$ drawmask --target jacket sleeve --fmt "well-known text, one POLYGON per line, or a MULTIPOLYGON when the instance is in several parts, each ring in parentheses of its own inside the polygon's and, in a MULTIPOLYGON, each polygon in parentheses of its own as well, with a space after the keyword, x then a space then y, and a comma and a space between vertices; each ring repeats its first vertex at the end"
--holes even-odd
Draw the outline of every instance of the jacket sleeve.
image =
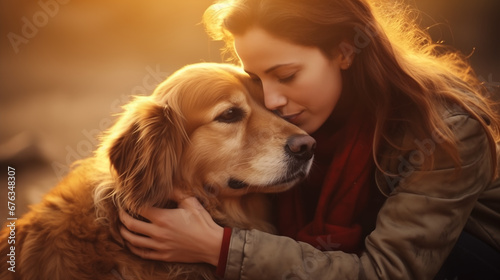
POLYGON ((399 164, 400 180, 392 191, 378 214, 375 230, 365 240, 365 250, 359 255, 344 253, 340 251, 329 251, 323 252, 307 244, 295 241, 286 237, 276 236, 254 230, 233 229, 224 279, 414 279, 432 279, 439 269, 456 242, 480 194, 490 183, 492 175, 491 170, 491 156, 487 137, 479 122, 464 114, 448 116, 447 120, 457 137, 462 164, 460 173, 455 172, 455 163, 440 150, 436 144, 439 139, 415 139, 428 149, 421 148, 420 153, 411 154, 399 164), (434 153, 435 159, 434 169, 428 171, 420 171, 418 155, 424 156, 434 153))

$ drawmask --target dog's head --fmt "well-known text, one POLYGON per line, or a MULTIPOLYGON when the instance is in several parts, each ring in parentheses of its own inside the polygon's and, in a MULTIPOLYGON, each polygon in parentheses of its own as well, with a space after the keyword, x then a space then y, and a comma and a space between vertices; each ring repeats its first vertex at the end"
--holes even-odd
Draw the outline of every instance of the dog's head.
POLYGON ((115 194, 122 205, 133 212, 144 206, 162 206, 172 198, 174 187, 201 198, 205 196, 237 196, 252 192, 278 192, 288 189, 306 176, 311 166, 315 142, 305 132, 268 111, 262 104, 263 96, 261 87, 253 83, 248 75, 235 66, 211 63, 202 63, 187 66, 173 74, 157 88, 151 96, 139 97, 125 106, 125 111, 118 121, 110 130, 101 148, 107 152, 117 180, 115 194))

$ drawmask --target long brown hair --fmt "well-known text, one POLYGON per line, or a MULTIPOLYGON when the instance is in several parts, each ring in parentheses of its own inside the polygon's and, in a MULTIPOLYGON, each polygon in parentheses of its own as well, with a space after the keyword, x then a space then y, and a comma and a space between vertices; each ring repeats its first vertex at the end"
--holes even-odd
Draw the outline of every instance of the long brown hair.
MULTIPOLYGON (((458 171, 460 166, 460 158, 454 133, 444 121, 437 104, 455 104, 467 112, 482 125, 487 135, 490 145, 493 174, 496 174, 496 142, 499 138, 500 117, 495 111, 485 88, 477 78, 463 55, 440 44, 433 43, 428 33, 418 26, 416 12, 403 4, 392 1, 352 0, 221 0, 208 8, 204 15, 204 25, 213 39, 225 41, 225 51, 237 62, 233 44, 235 35, 242 35, 251 27, 261 28, 273 35, 299 45, 318 47, 327 56, 331 56, 334 50, 355 54, 353 64, 344 74, 346 85, 359 100, 364 103, 375 120, 374 159, 379 169, 383 171, 378 161, 382 154, 381 147, 392 147, 404 153, 416 148, 399 146, 390 139, 395 130, 404 128, 412 132, 415 139, 427 139, 432 135, 439 135, 439 145, 454 161, 458 171)), ((431 169, 434 159, 431 153, 421 168, 431 169)))

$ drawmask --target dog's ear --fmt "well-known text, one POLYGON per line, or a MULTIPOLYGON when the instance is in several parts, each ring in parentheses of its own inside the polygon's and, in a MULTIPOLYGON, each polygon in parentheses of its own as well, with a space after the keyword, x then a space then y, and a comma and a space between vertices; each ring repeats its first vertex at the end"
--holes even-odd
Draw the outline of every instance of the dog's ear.
POLYGON ((176 174, 183 147, 187 140, 186 134, 181 116, 168 106, 161 105, 148 98, 140 98, 132 102, 126 107, 126 111, 115 127, 119 132, 117 133, 109 146, 108 154, 112 166, 116 172, 118 183, 115 190, 115 200, 128 210, 135 213, 142 207, 151 206, 161 206, 165 204, 172 194, 176 174))

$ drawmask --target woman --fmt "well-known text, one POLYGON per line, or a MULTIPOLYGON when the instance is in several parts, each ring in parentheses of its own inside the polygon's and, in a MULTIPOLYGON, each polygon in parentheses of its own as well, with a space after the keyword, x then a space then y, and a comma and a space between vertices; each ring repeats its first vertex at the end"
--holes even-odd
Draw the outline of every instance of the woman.
POLYGON ((500 121, 490 104, 485 91, 462 56, 433 43, 408 15, 405 7, 379 1, 361 0, 235 0, 216 3, 205 12, 204 21, 211 36, 226 41, 226 49, 263 88, 266 107, 314 136, 318 144, 313 172, 307 182, 276 198, 277 224, 281 237, 252 230, 224 229, 214 223, 195 198, 179 199, 179 208, 174 210, 150 209, 141 214, 152 221, 150 225, 122 214, 122 234, 132 251, 144 258, 168 261, 212 263, 226 279, 406 279, 459 278, 472 276, 476 278, 497 277, 500 245, 500 186, 495 182, 500 121), (179 226, 188 221, 189 227, 179 226))

